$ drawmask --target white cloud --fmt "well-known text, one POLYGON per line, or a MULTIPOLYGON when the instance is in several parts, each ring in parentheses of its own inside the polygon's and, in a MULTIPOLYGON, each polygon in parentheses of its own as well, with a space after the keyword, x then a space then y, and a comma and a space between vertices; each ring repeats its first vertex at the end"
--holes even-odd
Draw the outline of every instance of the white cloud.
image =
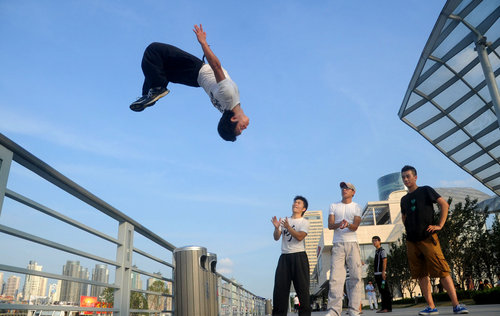
POLYGON ((218 259, 217 265, 217 269, 216 267, 217 272, 225 276, 232 274, 234 265, 231 259, 227 258, 223 258, 219 260, 218 259))

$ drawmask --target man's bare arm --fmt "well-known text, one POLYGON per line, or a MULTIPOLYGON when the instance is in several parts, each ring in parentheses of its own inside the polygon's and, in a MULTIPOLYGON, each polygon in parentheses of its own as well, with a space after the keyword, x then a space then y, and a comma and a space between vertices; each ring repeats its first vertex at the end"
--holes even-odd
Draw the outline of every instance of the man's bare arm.
POLYGON ((216 55, 213 52, 207 43, 206 38, 206 33, 203 29, 201 23, 199 26, 197 25, 194 26, 194 31, 201 46, 205 56, 208 62, 214 73, 217 83, 225 79, 225 76, 220 62, 216 55))

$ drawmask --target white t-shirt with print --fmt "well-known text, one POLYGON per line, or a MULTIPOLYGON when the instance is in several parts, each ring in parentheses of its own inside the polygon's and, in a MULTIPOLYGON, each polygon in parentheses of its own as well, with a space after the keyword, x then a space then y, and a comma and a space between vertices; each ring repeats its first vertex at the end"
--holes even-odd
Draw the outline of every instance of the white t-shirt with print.
POLYGON ((204 64, 201 68, 198 75, 198 83, 205 91, 210 98, 212 103, 220 112, 224 112, 226 110, 231 110, 240 103, 239 91, 236 83, 232 81, 227 71, 223 68, 225 79, 217 83, 214 72, 213 71, 209 64, 204 64))
MULTIPOLYGON (((354 221, 354 217, 357 216, 361 217, 361 207, 356 202, 352 202, 347 204, 340 202, 338 203, 331 203, 330 208, 329 214, 335 216, 335 223, 337 224, 346 219, 351 225, 354 221)), ((355 231, 352 231, 348 228, 344 228, 342 229, 338 228, 334 230, 333 243, 340 242, 357 242, 357 235, 355 231)))
MULTIPOLYGON (((305 251, 305 238, 299 241, 289 233, 287 229, 286 230, 281 223, 280 229, 282 237, 282 245, 281 249, 282 254, 296 253, 305 251)), ((309 225, 309 221, 303 217, 297 219, 291 218, 287 218, 290 225, 295 231, 308 233, 309 225)))

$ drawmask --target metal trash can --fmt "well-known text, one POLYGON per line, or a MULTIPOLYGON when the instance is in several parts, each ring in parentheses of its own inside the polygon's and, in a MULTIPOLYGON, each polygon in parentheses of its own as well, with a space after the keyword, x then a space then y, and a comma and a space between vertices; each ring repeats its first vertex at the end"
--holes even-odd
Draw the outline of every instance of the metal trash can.
POLYGON ((193 246, 186 246, 188 247, 176 248, 173 253, 174 257, 174 290, 175 316, 213 316, 208 312, 209 304, 210 291, 208 283, 209 279, 207 266, 208 262, 207 250, 203 247, 193 246))
POLYGON ((207 253, 207 259, 208 281, 208 311, 207 316, 218 316, 218 297, 217 284, 218 282, 216 273, 217 255, 213 253, 207 253))

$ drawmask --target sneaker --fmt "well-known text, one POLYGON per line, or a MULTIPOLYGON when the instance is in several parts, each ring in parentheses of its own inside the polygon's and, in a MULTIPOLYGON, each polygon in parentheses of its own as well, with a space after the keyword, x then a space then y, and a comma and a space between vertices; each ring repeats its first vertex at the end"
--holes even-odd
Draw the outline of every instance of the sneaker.
POLYGON ((438 315, 439 313, 437 308, 430 308, 428 305, 425 309, 419 312, 419 315, 438 315))
POLYGON ((139 98, 134 102, 130 105, 130 109, 137 112, 143 111, 145 108, 153 105, 161 98, 168 94, 170 92, 168 89, 161 87, 157 87, 159 88, 151 88, 148 92, 148 94, 143 96, 139 98))
POLYGON ((453 312, 456 314, 468 314, 469 312, 465 306, 466 305, 460 304, 456 305, 458 306, 453 307, 453 312))

